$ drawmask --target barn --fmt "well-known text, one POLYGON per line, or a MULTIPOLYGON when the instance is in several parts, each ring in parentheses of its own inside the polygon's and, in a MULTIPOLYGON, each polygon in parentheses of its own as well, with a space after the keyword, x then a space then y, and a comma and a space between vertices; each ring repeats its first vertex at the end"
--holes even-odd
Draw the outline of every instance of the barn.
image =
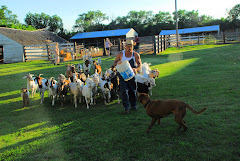
POLYGON ((112 43, 115 44, 116 41, 117 43, 119 38, 122 39, 132 38, 136 36, 134 35, 138 35, 138 33, 132 28, 128 28, 126 29, 109 30, 101 31, 88 32, 82 33, 78 33, 72 37, 70 39, 71 42, 82 43, 87 47, 88 46, 103 47, 104 41, 104 39, 109 38, 112 43))
POLYGON ((24 55, 23 50, 24 46, 29 45, 42 45, 47 43, 48 42, 57 42, 62 43, 66 42, 66 40, 50 32, 45 29, 31 31, 15 29, 10 28, 0 27, 0 60, 2 63, 6 63, 23 62, 24 60, 24 55))

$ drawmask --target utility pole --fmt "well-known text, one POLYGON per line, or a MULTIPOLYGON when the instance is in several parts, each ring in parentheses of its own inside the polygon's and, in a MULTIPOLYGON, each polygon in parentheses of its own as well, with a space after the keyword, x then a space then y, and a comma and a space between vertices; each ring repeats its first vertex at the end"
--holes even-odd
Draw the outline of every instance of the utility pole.
POLYGON ((177 9, 177 0, 175 0, 175 13, 176 23, 175 21, 176 25, 176 35, 177 49, 179 47, 178 42, 178 22, 177 9))

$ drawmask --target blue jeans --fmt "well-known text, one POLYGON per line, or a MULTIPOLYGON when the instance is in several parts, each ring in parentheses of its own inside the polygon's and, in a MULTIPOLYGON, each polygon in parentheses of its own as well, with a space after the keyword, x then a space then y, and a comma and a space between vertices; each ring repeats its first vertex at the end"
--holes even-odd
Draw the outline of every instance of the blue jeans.
POLYGON ((134 76, 131 80, 127 81, 124 81, 124 80, 120 75, 119 73, 120 90, 122 95, 122 99, 123 105, 125 110, 129 110, 129 101, 131 105, 132 110, 133 109, 134 109, 138 108, 136 107, 137 95, 136 96, 137 89, 135 79, 135 78, 134 76))

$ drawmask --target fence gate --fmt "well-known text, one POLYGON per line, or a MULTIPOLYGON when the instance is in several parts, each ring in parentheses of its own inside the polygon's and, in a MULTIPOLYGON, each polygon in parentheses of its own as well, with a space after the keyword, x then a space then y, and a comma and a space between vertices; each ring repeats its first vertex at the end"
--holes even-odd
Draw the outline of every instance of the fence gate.
POLYGON ((25 61, 40 60, 49 60, 49 57, 47 49, 47 45, 27 45, 29 46, 24 46, 24 53, 25 61))
POLYGON ((154 54, 157 54, 165 50, 169 47, 169 36, 163 35, 157 35, 152 37, 154 38, 153 39, 154 43, 153 42, 154 48, 154 54))

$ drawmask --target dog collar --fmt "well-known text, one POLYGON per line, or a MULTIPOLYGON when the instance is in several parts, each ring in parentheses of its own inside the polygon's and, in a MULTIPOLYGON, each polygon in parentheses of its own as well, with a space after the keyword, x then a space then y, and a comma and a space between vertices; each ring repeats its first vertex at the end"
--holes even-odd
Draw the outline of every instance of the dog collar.
POLYGON ((150 99, 144 106, 145 109, 147 106, 151 101, 150 99))

